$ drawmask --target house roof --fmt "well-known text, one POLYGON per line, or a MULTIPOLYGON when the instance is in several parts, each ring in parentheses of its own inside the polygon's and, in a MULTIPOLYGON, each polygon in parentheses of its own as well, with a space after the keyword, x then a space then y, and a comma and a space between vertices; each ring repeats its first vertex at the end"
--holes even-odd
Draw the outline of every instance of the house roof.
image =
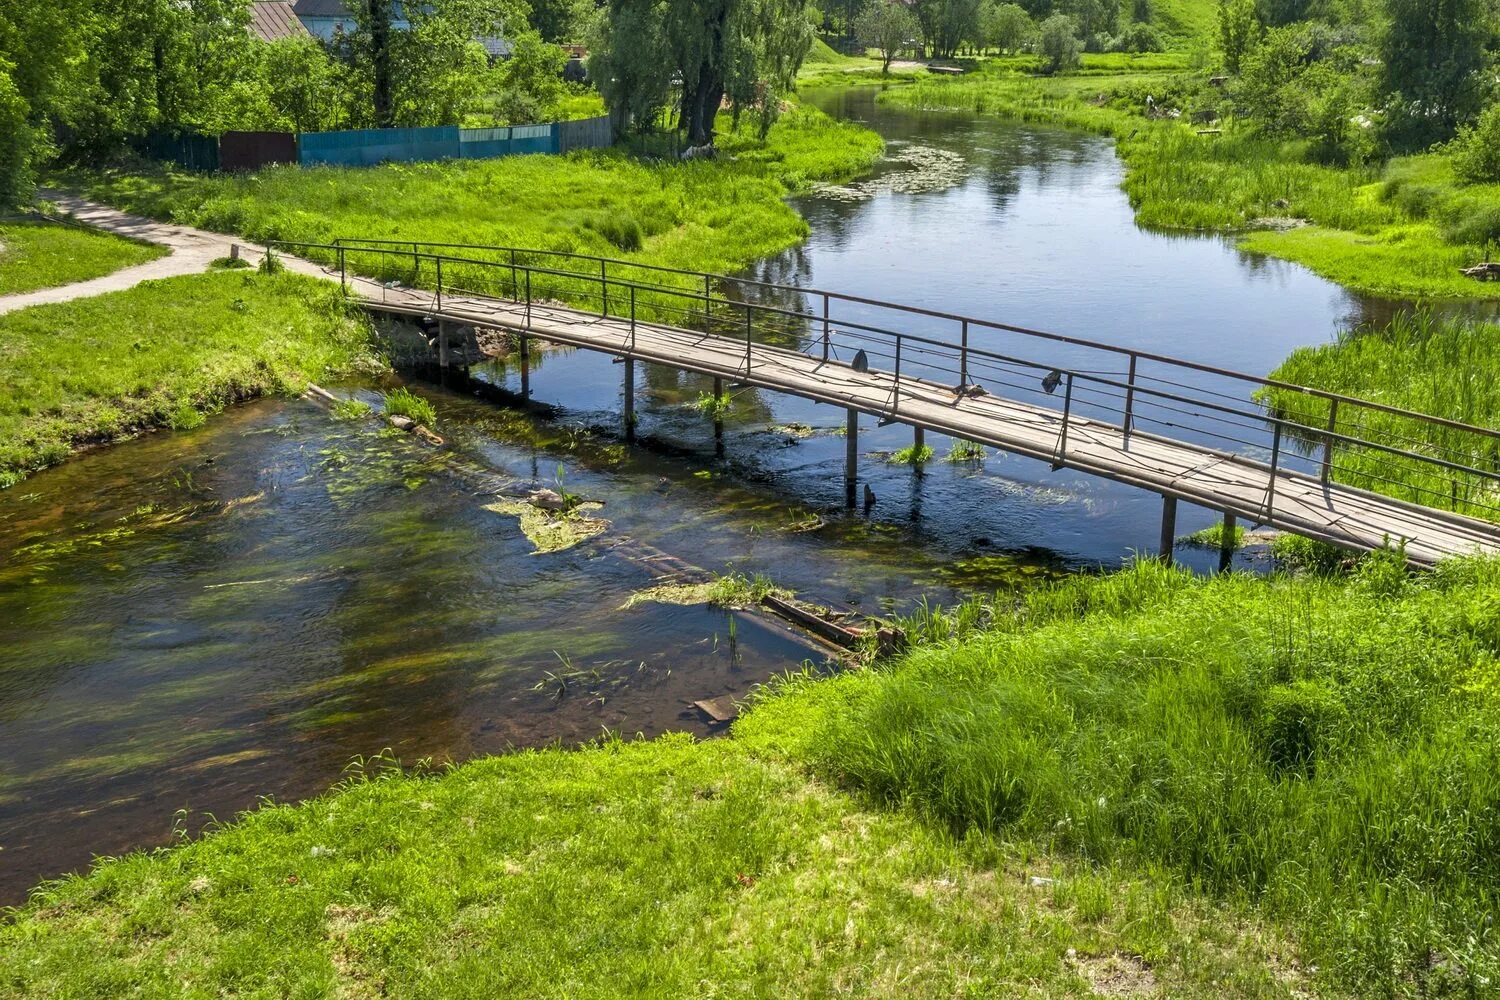
POLYGON ((251 5, 250 32, 263 41, 271 42, 283 39, 308 35, 309 33, 295 14, 291 0, 255 0, 251 5))
POLYGON ((298 17, 326 17, 343 18, 351 16, 350 11, 344 0, 295 0, 294 11, 298 17))

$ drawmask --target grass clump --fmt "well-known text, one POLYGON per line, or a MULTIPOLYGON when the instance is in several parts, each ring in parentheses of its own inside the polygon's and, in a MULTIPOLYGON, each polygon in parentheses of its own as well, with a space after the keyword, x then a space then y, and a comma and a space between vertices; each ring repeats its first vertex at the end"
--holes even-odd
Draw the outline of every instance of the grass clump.
POLYGON ((331 408, 332 415, 337 419, 347 421, 361 420, 369 416, 373 409, 371 405, 365 401, 353 398, 345 398, 337 401, 331 408))
POLYGON ((1294 933, 1327 986, 1362 995, 1474 995, 1500 976, 1500 942, 1487 932, 1500 886, 1500 705, 1496 701, 1500 561, 1456 562, 1426 576, 1408 576, 1397 552, 1363 559, 1353 577, 1198 578, 1148 561, 1111 577, 1069 580, 996 608, 989 624, 916 651, 891 667, 798 688, 757 708, 741 725, 766 731, 825 775, 889 804, 906 806, 940 824, 1108 864, 1146 864, 1220 898, 1245 899, 1294 933))
POLYGON ((166 248, 58 223, 39 220, 0 222, 0 295, 16 294, 89 280, 107 275, 123 268, 145 263, 165 255, 166 248))
POLYGON ((213 259, 209 265, 210 269, 217 270, 240 270, 249 269, 254 266, 245 258, 225 256, 213 259))
POLYGON ((192 426, 200 414, 214 412, 229 403, 262 394, 301 391, 308 381, 368 364, 368 321, 344 305, 336 287, 311 278, 223 272, 148 282, 129 290, 64 303, 33 307, 0 316, 0 385, 0 475, 13 483, 33 471, 61 461, 79 447, 119 440, 149 429, 192 426))
MULTIPOLYGON (((1190 547, 1201 548, 1222 549, 1224 544, 1225 527, 1223 522, 1217 522, 1205 528, 1179 539, 1181 543, 1190 547)), ((1231 535, 1231 547, 1237 551, 1244 547, 1245 531, 1243 526, 1236 524, 1231 535)))
POLYGON ((935 453, 932 447, 924 444, 920 446, 913 445, 899 450, 891 454, 888 460, 890 464, 920 466, 924 465, 932 459, 935 453))
POLYGON ((951 444, 947 456, 947 461, 955 463, 976 463, 984 460, 986 456, 986 451, 983 446, 975 442, 963 439, 955 439, 951 444))
POLYGON ((420 426, 431 429, 437 426, 437 416, 435 408, 431 402, 417 395, 403 386, 383 395, 383 410, 388 417, 398 416, 408 418, 420 426))
POLYGON ((768 596, 777 596, 785 599, 793 596, 791 591, 777 586, 768 578, 760 574, 749 576, 735 572, 713 576, 711 580, 690 584, 666 584, 634 592, 621 608, 627 610, 643 603, 661 603, 687 606, 702 605, 731 609, 753 607, 759 604, 768 596))

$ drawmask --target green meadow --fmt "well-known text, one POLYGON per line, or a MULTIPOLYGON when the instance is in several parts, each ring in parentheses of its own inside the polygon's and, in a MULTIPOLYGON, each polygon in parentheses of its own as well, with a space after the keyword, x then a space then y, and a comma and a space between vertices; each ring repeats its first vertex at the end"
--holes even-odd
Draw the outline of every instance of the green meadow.
POLYGON ((164 248, 44 220, 18 220, 9 222, 0 221, 0 295, 10 295, 98 278, 124 268, 154 260, 167 252, 164 248))

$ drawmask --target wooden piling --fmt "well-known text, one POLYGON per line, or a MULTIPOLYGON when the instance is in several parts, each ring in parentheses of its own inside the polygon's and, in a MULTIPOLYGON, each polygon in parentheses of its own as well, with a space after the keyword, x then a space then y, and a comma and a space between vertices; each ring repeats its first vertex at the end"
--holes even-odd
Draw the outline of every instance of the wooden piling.
POLYGON ((846 440, 845 481, 847 502, 850 506, 854 505, 857 477, 858 453, 858 411, 850 407, 847 411, 846 440))
POLYGON ((714 435, 716 455, 722 456, 724 451, 724 423, 721 409, 718 404, 724 395, 723 378, 715 376, 713 380, 713 386, 712 391, 715 402, 713 431, 714 435))
POLYGON ((1225 513, 1223 523, 1223 533, 1221 539, 1219 569, 1221 573, 1228 572, 1232 564, 1235 551, 1236 518, 1233 514, 1225 513))
POLYGON ((519 336, 519 349, 521 392, 523 398, 529 398, 530 394, 529 379, 529 338, 525 336, 519 336))
POLYGON ((1160 560, 1170 564, 1173 560, 1173 553, 1176 531, 1175 527, 1177 508, 1177 498, 1172 496, 1164 496, 1159 555, 1160 560))
POLYGON ((445 373, 449 366, 448 326, 446 320, 440 319, 438 326, 439 356, 439 366, 445 373))
POLYGON ((624 370, 624 432, 627 441, 634 441, 636 417, 634 401, 635 365, 634 359, 625 357, 623 366, 624 370))

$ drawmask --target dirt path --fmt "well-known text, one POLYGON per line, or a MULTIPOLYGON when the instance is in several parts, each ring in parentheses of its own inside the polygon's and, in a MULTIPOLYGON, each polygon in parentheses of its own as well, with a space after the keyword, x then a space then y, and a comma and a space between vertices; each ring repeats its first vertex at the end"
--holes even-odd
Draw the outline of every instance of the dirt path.
MULTIPOLYGON (((37 305, 68 301, 127 289, 147 280, 205 272, 212 260, 230 255, 231 244, 239 244, 242 254, 252 263, 258 263, 265 250, 240 238, 157 221, 133 215, 61 191, 42 191, 42 197, 56 205, 61 213, 91 228, 168 247, 172 252, 155 260, 91 280, 0 297, 0 314, 37 305)), ((287 269, 320 277, 327 277, 325 270, 307 262, 286 258, 287 269)))

